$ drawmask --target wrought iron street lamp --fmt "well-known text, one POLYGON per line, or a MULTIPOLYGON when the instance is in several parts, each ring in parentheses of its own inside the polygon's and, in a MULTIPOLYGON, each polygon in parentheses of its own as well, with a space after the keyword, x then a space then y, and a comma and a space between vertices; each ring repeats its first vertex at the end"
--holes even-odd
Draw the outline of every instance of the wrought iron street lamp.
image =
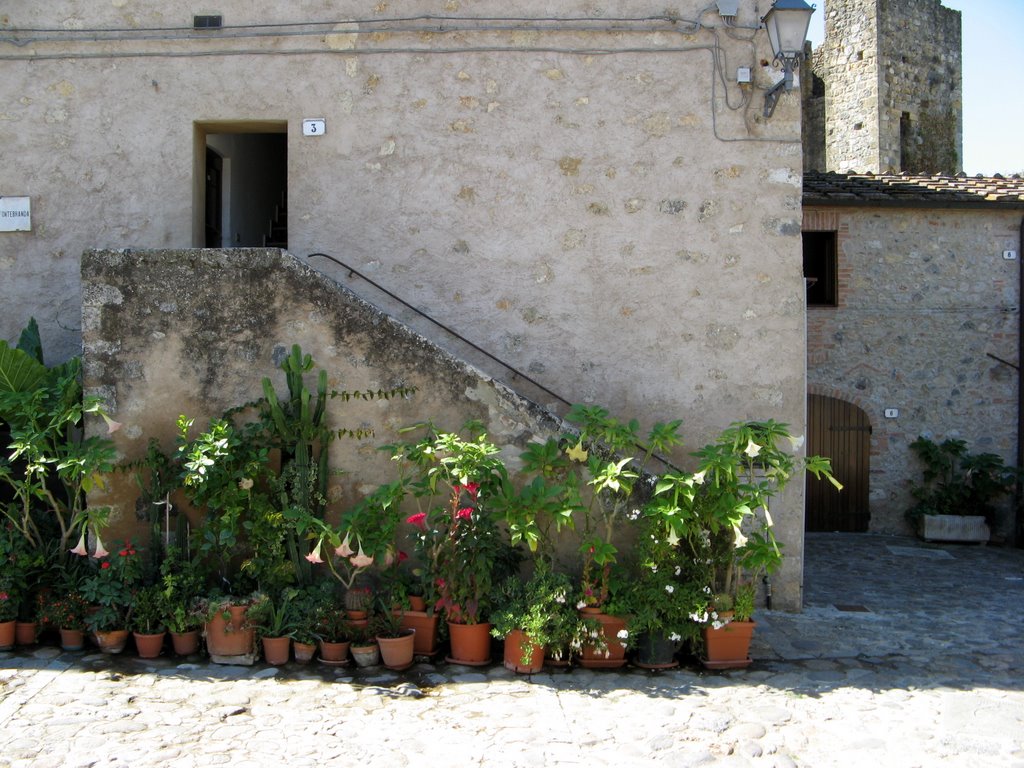
POLYGON ((793 90, 793 72, 804 58, 804 46, 811 17, 816 8, 801 0, 776 0, 761 21, 766 27, 774 55, 773 63, 780 62, 785 77, 765 94, 764 117, 768 118, 773 114, 776 104, 783 91, 793 90))

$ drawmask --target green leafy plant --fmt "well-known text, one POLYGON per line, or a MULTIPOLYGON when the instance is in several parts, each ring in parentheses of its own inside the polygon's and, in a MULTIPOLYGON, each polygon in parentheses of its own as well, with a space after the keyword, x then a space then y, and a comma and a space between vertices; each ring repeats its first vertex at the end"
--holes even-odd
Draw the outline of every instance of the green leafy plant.
POLYGON ((134 595, 130 612, 129 629, 140 634, 156 634, 162 632, 166 629, 165 617, 167 613, 163 591, 160 584, 153 584, 137 589, 134 595))
POLYGON ((33 318, 22 334, 16 348, 0 340, 0 418, 9 428, 8 450, 0 454, 0 483, 7 487, 11 499, 0 504, 4 517, 33 549, 42 551, 49 539, 56 539, 58 552, 67 553, 75 536, 80 536, 78 548, 85 549, 85 530, 92 526, 98 546, 103 549, 99 537, 108 509, 88 509, 85 495, 93 489, 103 487, 103 475, 112 471, 117 453, 109 436, 83 436, 83 420, 88 414, 106 419, 109 435, 121 426, 108 418, 98 397, 83 397, 81 382, 81 363, 77 357, 51 368, 44 365, 38 328, 33 318))
POLYGON ((249 608, 247 612, 248 623, 254 627, 258 637, 291 637, 295 631, 297 622, 296 605, 295 601, 299 594, 299 590, 295 588, 285 588, 276 599, 268 595, 261 595, 249 608))
MULTIPOLYGON (((554 658, 561 658, 580 637, 583 629, 581 620, 573 602, 573 586, 567 575, 551 571, 545 560, 539 560, 531 577, 525 582, 518 576, 509 577, 498 587, 490 617, 492 625, 491 635, 502 640, 515 630, 522 630, 534 644, 547 647, 554 658)), ((522 664, 530 663, 528 646, 523 652, 522 664)))
POLYGON ((488 611, 496 570, 510 561, 497 527, 494 507, 500 507, 503 486, 508 476, 497 447, 489 442, 479 423, 466 424, 467 436, 439 431, 431 424, 421 424, 408 429, 423 429, 427 432, 422 439, 387 447, 402 466, 402 486, 411 492, 420 510, 406 519, 414 528, 418 556, 430 575, 431 595, 435 609, 443 610, 450 622, 473 624, 484 621, 488 611))
POLYGON ((990 525, 993 521, 996 500, 1009 493, 1020 479, 1021 473, 1018 469, 1006 466, 1001 456, 990 453, 970 454, 965 441, 951 438, 938 443, 922 435, 909 445, 923 466, 922 483, 911 485, 911 493, 916 502, 907 512, 908 519, 914 522, 924 515, 946 514, 951 515, 982 515, 990 525))
POLYGON ((104 552, 94 555, 97 559, 91 574, 81 583, 81 594, 95 609, 88 617, 88 628, 93 631, 119 630, 128 628, 135 603, 135 595, 142 585, 143 563, 138 551, 129 541, 112 554, 104 552))
POLYGON ((184 633, 199 628, 206 619, 205 612, 200 600, 205 588, 205 574, 197 562, 187 557, 179 547, 173 545, 168 547, 160 567, 160 584, 164 614, 163 619, 169 631, 176 633, 184 633))
POLYGON ((89 604, 79 591, 72 589, 46 596, 40 594, 37 599, 37 615, 41 624, 57 629, 84 630, 86 626, 86 615, 89 608, 89 604))
POLYGON ((716 441, 695 452, 700 468, 692 475, 678 475, 662 478, 655 490, 655 496, 663 496, 661 502, 673 512, 662 510, 663 517, 670 520, 672 538, 686 538, 696 562, 705 565, 702 579, 708 599, 707 609, 694 614, 698 623, 718 624, 724 598, 735 607, 753 603, 754 588, 758 578, 777 569, 782 562, 781 546, 775 537, 770 502, 795 477, 802 477, 804 472, 828 481, 841 490, 842 485, 832 474, 829 459, 817 455, 798 459, 794 455, 804 441, 791 435, 787 425, 771 420, 733 423, 721 433, 716 441))

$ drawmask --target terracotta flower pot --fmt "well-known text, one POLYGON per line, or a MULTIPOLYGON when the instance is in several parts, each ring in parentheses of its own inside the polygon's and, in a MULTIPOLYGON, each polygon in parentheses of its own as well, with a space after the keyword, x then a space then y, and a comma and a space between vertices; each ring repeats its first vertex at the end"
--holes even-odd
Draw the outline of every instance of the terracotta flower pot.
POLYGON ((415 635, 415 630, 405 630, 405 634, 395 638, 377 637, 377 642, 380 649, 381 659, 385 667, 394 670, 402 670, 412 665, 414 657, 415 635))
POLYGON ((750 665, 752 661, 749 656, 749 646, 755 626, 754 621, 732 621, 718 629, 706 626, 703 630, 705 646, 705 657, 700 660, 707 669, 728 669, 743 668, 750 665))
POLYGON ((414 654, 430 656, 437 652, 438 641, 439 617, 437 614, 429 615, 425 612, 417 611, 398 611, 401 615, 401 629, 415 629, 414 654))
POLYGON ((29 622, 24 622, 18 621, 16 624, 16 643, 21 646, 33 645, 37 642, 38 629, 38 625, 35 621, 29 622))
POLYGON ((625 646, 620 642, 619 633, 625 629, 626 623, 624 619, 599 612, 595 614, 585 613, 583 618, 596 620, 599 624, 604 640, 607 645, 607 651, 598 650, 598 646, 588 645, 583 647, 580 665, 586 668, 617 668, 625 665, 625 646))
POLYGON ((101 652, 111 654, 118 654, 122 652, 126 646, 129 638, 129 633, 127 629, 119 629, 121 630, 94 631, 93 636, 94 641, 101 652))
POLYGON ((285 664, 289 661, 291 646, 291 638, 286 636, 284 637, 265 637, 261 638, 261 642, 263 650, 264 659, 268 665, 279 666, 285 664))
POLYGON ((491 627, 490 623, 464 624, 448 622, 451 646, 451 655, 446 659, 451 663, 474 666, 482 666, 490 663, 490 631, 491 627))
POLYGON ((137 655, 141 658, 157 658, 162 651, 165 638, 166 632, 147 634, 136 632, 133 635, 135 643, 137 655))
POLYGON ((426 602, 424 597, 420 596, 408 596, 408 600, 410 605, 410 610, 418 612, 426 612, 426 602))
POLYGON ((197 653, 199 649, 199 634, 198 630, 193 630, 182 633, 171 632, 172 646, 176 655, 183 656, 187 656, 197 653))
POLYGON ((316 645, 312 644, 303 643, 296 641, 293 644, 294 657, 296 662, 300 664, 307 664, 311 661, 316 650, 316 645))
POLYGON ((251 659, 255 649, 255 636, 253 628, 245 626, 245 616, 248 606, 234 605, 227 608, 228 618, 224 617, 224 611, 217 611, 205 626, 205 634, 207 649, 213 661, 251 659))
POLYGON ((544 663, 544 647, 533 643, 527 634, 521 630, 513 630, 504 640, 504 666, 508 669, 524 674, 534 674, 542 670, 544 663), (524 655, 528 658, 527 663, 523 662, 524 655))
POLYGON ((7 651, 14 647, 16 640, 16 620, 12 620, 0 623, 0 651, 7 651))
POLYGON ((75 651, 82 650, 84 646, 84 638, 85 634, 82 630, 72 629, 59 629, 62 650, 69 651, 75 651))
POLYGON ((347 660, 350 644, 348 641, 340 642, 333 642, 321 641, 319 645, 320 653, 320 661, 331 664, 342 664, 347 660))

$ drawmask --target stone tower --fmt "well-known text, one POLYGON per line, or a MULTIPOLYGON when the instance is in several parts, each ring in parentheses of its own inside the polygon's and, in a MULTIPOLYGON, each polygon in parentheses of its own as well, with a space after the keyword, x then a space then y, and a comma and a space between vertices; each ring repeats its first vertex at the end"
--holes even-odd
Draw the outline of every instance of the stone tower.
POLYGON ((812 54, 803 75, 805 170, 874 172, 955 173, 962 169, 961 12, 943 7, 938 0, 825 0, 825 41, 812 54))

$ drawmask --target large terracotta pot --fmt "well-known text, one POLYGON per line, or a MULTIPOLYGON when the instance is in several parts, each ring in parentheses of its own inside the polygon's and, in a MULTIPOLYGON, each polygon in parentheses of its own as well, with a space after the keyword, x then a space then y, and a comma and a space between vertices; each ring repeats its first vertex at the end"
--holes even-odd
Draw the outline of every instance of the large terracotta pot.
POLYGON ((544 662, 544 647, 533 643, 525 632, 518 630, 513 630, 504 640, 504 666, 508 669, 524 674, 535 674, 542 670, 544 662), (527 657, 526 663, 522 660, 527 657))
POLYGON ((706 626, 703 631, 705 649, 705 656, 700 660, 707 669, 725 669, 744 668, 750 664, 749 647, 755 625, 754 621, 732 621, 718 629, 706 626))
POLYGON ((448 625, 451 647, 451 654, 445 659, 451 663, 474 666, 482 666, 490 663, 490 631, 491 627, 490 623, 467 624, 454 623, 449 621, 448 625))
POLYGON ((101 652, 111 654, 118 654, 122 652, 126 646, 129 638, 129 633, 127 629, 103 631, 97 630, 93 632, 93 637, 94 641, 101 652))
POLYGON ((59 629, 62 650, 69 651, 76 651, 81 650, 84 646, 84 631, 75 629, 59 629))
POLYGON ((432 656, 437 651, 438 639, 439 617, 437 614, 429 615, 424 611, 400 611, 401 617, 401 628, 415 630, 414 654, 432 656))
POLYGON ((284 637, 265 637, 261 638, 261 642, 263 650, 264 659, 266 663, 275 666, 279 666, 287 663, 290 657, 291 643, 291 638, 286 636, 284 637))
POLYGON ((603 651, 592 645, 583 647, 580 665, 586 668, 616 668, 624 666, 626 662, 625 655, 626 649, 620 641, 619 635, 626 627, 625 619, 600 612, 596 613, 586 612, 583 618, 595 620, 599 624, 604 640, 607 645, 607 650, 603 651))
POLYGON ((255 644, 254 628, 245 626, 245 616, 248 606, 242 605, 232 605, 225 611, 217 611, 205 626, 205 635, 207 648, 212 661, 231 663, 253 663, 255 644), (224 613, 229 614, 226 619, 224 613))
POLYGON ((0 623, 0 651, 7 651, 14 647, 16 640, 16 620, 12 620, 0 623))
POLYGON ((16 643, 22 646, 33 645, 37 642, 38 625, 35 621, 27 622, 18 621, 16 624, 16 643))
POLYGON ((197 653, 199 649, 199 630, 193 630, 182 633, 171 632, 172 646, 176 655, 183 656, 187 656, 197 653))
POLYGON ((399 670, 407 668, 412 665, 414 657, 415 630, 404 630, 405 634, 398 637, 376 637, 380 652, 381 659, 385 667, 394 670, 399 670))
POLYGON ((163 646, 166 632, 150 634, 146 634, 134 632, 134 639, 137 653, 140 658, 157 658, 161 653, 163 646))

